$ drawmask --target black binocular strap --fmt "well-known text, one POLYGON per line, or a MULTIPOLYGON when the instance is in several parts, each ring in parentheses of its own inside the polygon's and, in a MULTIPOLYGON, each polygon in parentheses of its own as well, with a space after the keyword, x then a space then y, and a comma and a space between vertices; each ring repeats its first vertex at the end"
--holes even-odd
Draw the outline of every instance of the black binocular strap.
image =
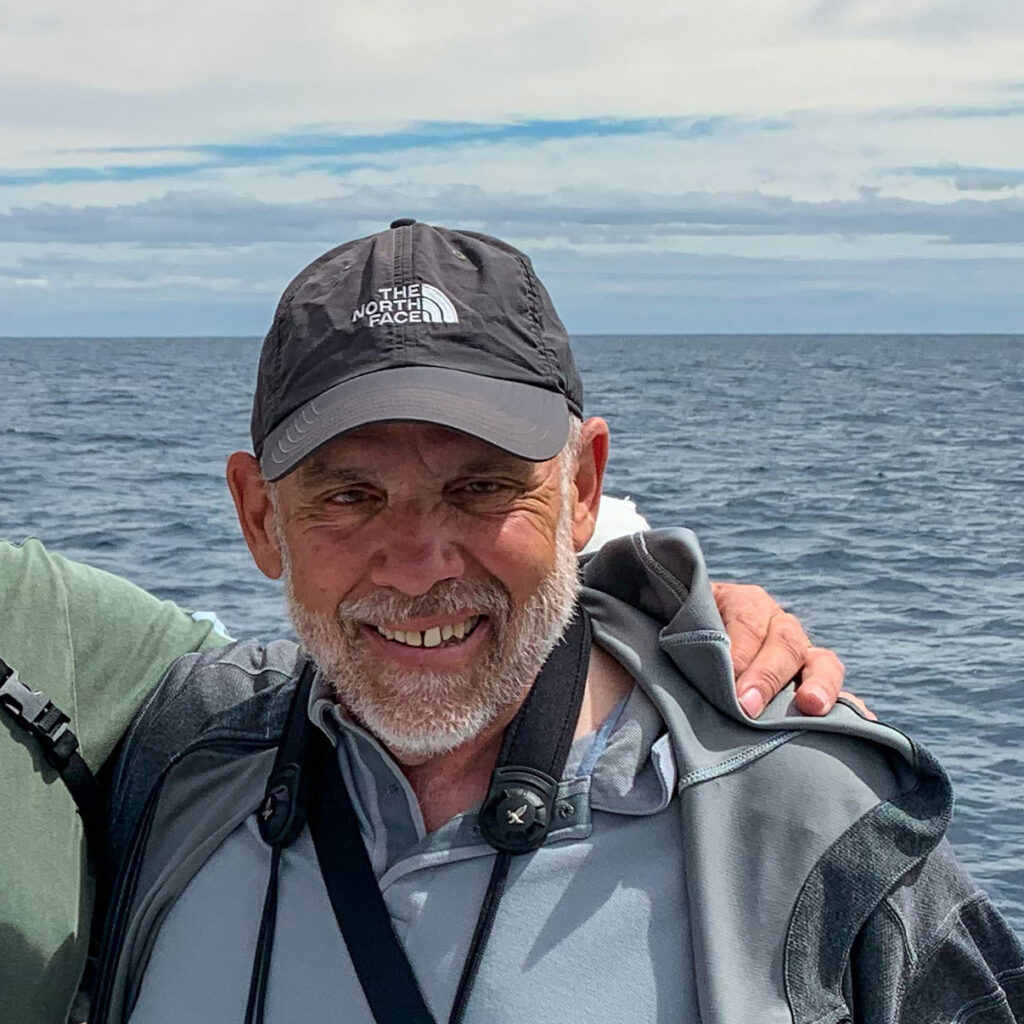
POLYGON ((324 736, 315 740, 313 755, 317 764, 316 796, 309 810, 309 826, 320 868, 335 916, 364 994, 377 1024, 436 1024, 425 1002, 408 959, 394 932, 390 917, 361 834, 358 819, 338 764, 336 751, 324 736))
POLYGON ((280 866, 283 849, 297 838, 305 826, 313 766, 309 762, 309 752, 315 728, 309 717, 308 707, 316 672, 315 664, 301 655, 302 667, 290 705, 284 731, 257 816, 261 837, 271 847, 271 863, 259 928, 245 1016, 244 1024, 263 1024, 271 958, 276 927, 277 903, 280 866))
POLYGON ((572 621, 544 665, 523 705, 505 731, 497 763, 478 820, 483 836, 497 852, 449 1017, 449 1024, 462 1024, 473 985, 504 893, 512 856, 537 850, 550 831, 558 783, 561 778, 576 729, 586 685, 592 639, 591 619, 579 604, 572 621))

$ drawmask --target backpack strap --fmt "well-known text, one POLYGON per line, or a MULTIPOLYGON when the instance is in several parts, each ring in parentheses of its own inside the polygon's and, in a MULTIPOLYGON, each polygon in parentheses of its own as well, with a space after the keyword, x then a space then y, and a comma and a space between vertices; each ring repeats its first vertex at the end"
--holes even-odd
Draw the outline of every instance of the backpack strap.
POLYGON ((95 858, 100 856, 104 838, 104 798, 98 782, 79 752, 79 740, 70 727, 70 718, 41 692, 33 690, 20 679, 16 671, 0 658, 0 708, 17 727, 34 737, 46 761, 58 774, 75 802, 86 834, 91 855, 95 858))

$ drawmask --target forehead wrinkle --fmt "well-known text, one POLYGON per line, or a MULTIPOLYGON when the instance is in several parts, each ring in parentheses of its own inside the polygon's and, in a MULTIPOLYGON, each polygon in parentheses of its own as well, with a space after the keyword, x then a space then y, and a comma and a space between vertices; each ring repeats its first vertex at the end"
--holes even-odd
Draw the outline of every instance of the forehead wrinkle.
POLYGON ((320 458, 314 458, 302 464, 297 471, 298 482, 303 486, 315 487, 327 484, 340 485, 371 481, 376 478, 373 468, 348 465, 335 466, 320 458))
POLYGON ((434 428, 434 435, 421 433, 417 436, 408 432, 379 436, 369 427, 354 439, 370 444, 370 452, 362 444, 353 446, 336 442, 313 454, 301 463, 296 472, 296 480, 300 487, 312 489, 326 485, 341 486, 358 483, 382 484, 388 474, 382 472, 381 456, 398 446, 425 468, 431 475, 451 478, 462 475, 503 473, 522 480, 530 477, 544 464, 522 458, 481 440, 441 428, 434 428), (458 450, 467 444, 473 445, 470 451, 458 450))
POLYGON ((493 453, 471 456, 461 467, 462 471, 469 474, 502 471, 509 472, 519 475, 527 475, 539 464, 531 461, 519 458, 508 453, 497 450, 493 453))

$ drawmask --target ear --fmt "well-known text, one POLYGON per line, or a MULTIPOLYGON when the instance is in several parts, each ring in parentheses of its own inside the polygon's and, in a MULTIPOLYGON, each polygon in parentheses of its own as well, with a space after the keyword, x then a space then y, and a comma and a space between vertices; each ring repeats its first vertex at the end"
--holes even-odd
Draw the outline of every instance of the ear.
POLYGON ((607 423, 601 418, 593 417, 584 421, 582 428, 582 444, 574 482, 576 493, 572 527, 574 548, 578 551, 582 550, 594 532, 602 492, 603 478, 608 456, 610 432, 607 423))
POLYGON ((229 456, 226 469, 226 478, 235 506, 240 526, 252 556, 260 570, 271 579, 278 579, 283 573, 283 562, 274 521, 275 513, 271 502, 267 483, 254 456, 248 452, 238 451, 229 456))

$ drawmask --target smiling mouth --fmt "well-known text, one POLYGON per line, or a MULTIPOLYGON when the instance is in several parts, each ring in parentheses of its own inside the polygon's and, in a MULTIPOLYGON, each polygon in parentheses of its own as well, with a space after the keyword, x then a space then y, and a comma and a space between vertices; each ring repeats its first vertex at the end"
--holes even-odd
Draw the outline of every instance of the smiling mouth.
POLYGON ((473 615, 458 623, 432 627, 426 630, 395 630, 380 626, 370 624, 373 629, 385 639, 412 647, 432 648, 442 646, 456 646, 473 633, 482 619, 481 615, 473 615))

